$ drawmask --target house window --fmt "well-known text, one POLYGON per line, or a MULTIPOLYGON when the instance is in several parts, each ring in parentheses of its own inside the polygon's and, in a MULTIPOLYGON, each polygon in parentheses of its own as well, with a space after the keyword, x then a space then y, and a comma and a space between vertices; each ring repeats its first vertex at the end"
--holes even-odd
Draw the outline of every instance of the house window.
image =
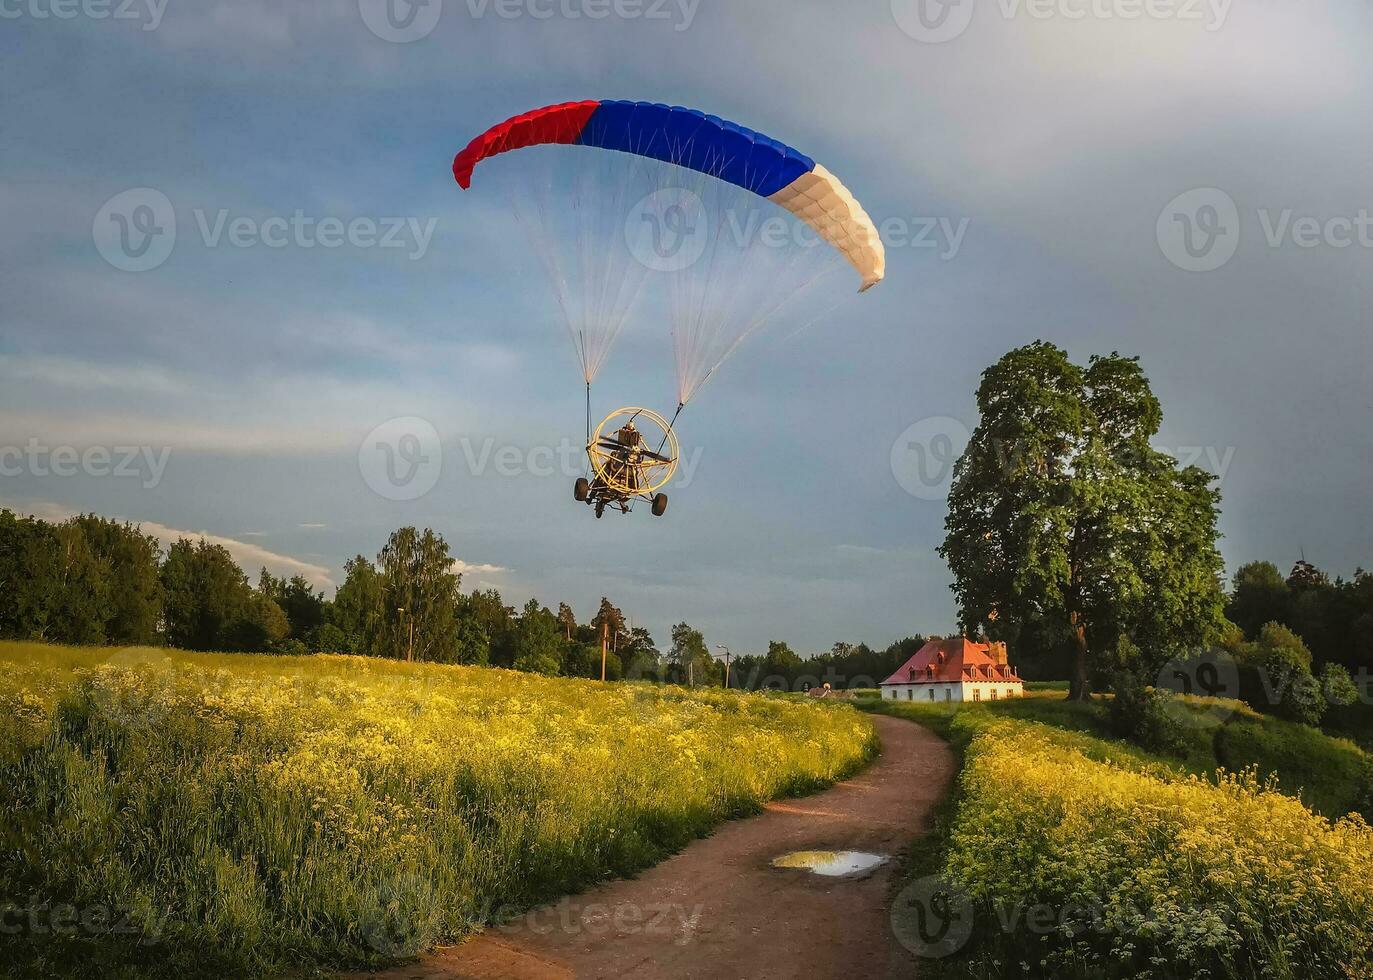
POLYGON ((908 701, 913 699, 913 688, 907 688, 908 701))
POLYGON ((935 698, 935 692, 932 687, 929 691, 929 700, 933 701, 935 698))
POLYGON ((997 700, 999 695, 998 689, 993 688, 990 692, 990 696, 991 700, 997 700))
POLYGON ((973 689, 973 700, 976 702, 980 702, 981 698, 981 693, 980 689, 973 689))
POLYGON ((945 701, 951 701, 952 697, 952 688, 945 688, 945 701))

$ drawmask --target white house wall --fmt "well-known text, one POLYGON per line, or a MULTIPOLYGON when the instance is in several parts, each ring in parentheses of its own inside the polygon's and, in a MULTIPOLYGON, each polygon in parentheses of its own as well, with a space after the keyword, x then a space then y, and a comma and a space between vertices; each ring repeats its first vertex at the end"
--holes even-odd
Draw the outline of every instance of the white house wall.
POLYGON ((981 681, 977 682, 943 682, 912 684, 882 684, 883 699, 915 702, 966 701, 985 701, 1023 697, 1023 683, 1006 681, 992 682, 981 681))

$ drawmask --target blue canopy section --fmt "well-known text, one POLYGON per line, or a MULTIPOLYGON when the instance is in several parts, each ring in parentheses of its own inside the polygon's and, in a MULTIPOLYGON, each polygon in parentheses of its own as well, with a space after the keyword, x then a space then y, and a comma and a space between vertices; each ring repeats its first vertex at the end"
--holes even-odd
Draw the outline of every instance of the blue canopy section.
POLYGON ((815 169, 815 161, 791 147, 742 126, 696 110, 644 102, 604 101, 594 112, 577 140, 579 144, 645 156, 713 176, 767 198, 815 169))

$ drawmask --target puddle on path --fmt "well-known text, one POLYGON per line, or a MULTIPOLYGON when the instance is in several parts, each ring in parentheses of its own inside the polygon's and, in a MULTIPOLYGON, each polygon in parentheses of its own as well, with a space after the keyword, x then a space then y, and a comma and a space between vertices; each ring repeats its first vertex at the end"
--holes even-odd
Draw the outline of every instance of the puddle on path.
POLYGON ((870 872, 889 860, 885 855, 854 851, 798 851, 782 855, 772 861, 773 868, 807 870, 826 877, 840 877, 857 876, 870 872))

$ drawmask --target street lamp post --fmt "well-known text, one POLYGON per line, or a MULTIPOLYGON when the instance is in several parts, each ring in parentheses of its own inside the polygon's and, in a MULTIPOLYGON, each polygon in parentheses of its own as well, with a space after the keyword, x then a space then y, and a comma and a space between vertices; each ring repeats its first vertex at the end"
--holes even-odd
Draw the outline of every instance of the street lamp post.
POLYGON ((723 650, 725 654, 725 662, 726 668, 724 685, 727 690, 730 685, 730 666, 731 650, 726 646, 721 644, 717 644, 717 648, 723 650))

